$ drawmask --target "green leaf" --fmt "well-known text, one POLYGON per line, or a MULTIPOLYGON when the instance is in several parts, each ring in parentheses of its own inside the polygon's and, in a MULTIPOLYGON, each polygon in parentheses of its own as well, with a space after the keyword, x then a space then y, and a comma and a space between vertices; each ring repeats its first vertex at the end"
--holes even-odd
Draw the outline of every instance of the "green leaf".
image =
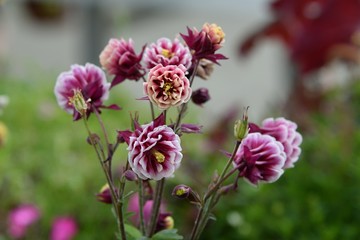
POLYGON ((181 235, 177 234, 177 229, 167 229, 159 232, 152 236, 151 240, 181 240, 184 238, 181 235))
POLYGON ((125 227, 125 231, 127 238, 127 239, 132 240, 134 240, 141 239, 142 235, 140 231, 135 227, 131 225, 127 224, 125 224, 124 227, 125 227))

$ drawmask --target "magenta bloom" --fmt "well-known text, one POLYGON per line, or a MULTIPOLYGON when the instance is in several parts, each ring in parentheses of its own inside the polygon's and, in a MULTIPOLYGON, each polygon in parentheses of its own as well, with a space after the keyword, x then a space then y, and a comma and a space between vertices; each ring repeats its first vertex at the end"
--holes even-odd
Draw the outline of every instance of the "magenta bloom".
POLYGON ((77 91, 80 91, 83 97, 84 103, 86 102, 88 108, 86 112, 88 117, 91 112, 93 112, 93 108, 100 112, 99 108, 104 107, 103 102, 108 99, 109 93, 110 83, 107 83, 106 79, 105 74, 100 68, 92 64, 88 63, 84 66, 78 65, 76 64, 71 66, 71 70, 67 72, 63 72, 58 76, 55 87, 54 92, 58 102, 59 106, 69 113, 73 115, 74 120, 77 120, 81 118, 81 114, 77 111, 73 101, 72 101, 75 97, 77 91))
POLYGON ((40 217, 40 213, 39 209, 35 206, 34 205, 26 204, 27 205, 22 205, 16 208, 11 211, 8 217, 8 232, 11 237, 15 239, 24 237, 28 228, 29 227, 37 221, 40 217))
POLYGON ((70 240, 74 238, 78 231, 77 223, 76 222, 72 217, 62 216, 63 217, 58 217, 53 221, 50 238, 52 240, 70 240))
POLYGON ((135 122, 136 128, 134 132, 126 131, 120 131, 119 134, 128 144, 128 160, 131 168, 138 176, 140 178, 145 180, 150 179, 159 180, 163 178, 171 177, 180 165, 183 156, 181 152, 182 150, 179 136, 169 127, 164 124, 164 116, 161 115, 151 123, 141 126, 136 123, 135 122))
POLYGON ((145 45, 142 51, 139 55, 136 55, 134 48, 134 43, 131 38, 127 43, 124 39, 115 39, 113 38, 109 40, 108 44, 101 53, 99 57, 100 63, 105 70, 110 74, 115 76, 111 84, 111 88, 112 87, 122 82, 126 79, 134 80, 136 81, 143 77, 145 73, 144 68, 140 65, 145 45))
POLYGON ((146 64, 146 68, 150 69, 160 64, 164 66, 171 65, 180 65, 180 64, 184 65, 186 69, 190 69, 192 58, 189 48, 180 43, 178 39, 171 40, 167 38, 161 38, 155 43, 153 43, 145 49, 144 56, 144 61, 146 64))
POLYGON ((284 118, 266 118, 263 122, 261 127, 256 129, 253 125, 251 132, 259 132, 263 134, 267 134, 273 137, 278 141, 281 142, 284 147, 284 150, 286 154, 286 161, 283 169, 294 167, 294 163, 298 160, 301 152, 300 145, 302 141, 302 137, 300 133, 296 131, 297 127, 296 123, 295 123, 284 118))
POLYGON ((251 184, 257 185, 259 181, 267 182, 270 183, 275 181, 284 173, 283 167, 285 163, 286 156, 283 145, 274 138, 268 135, 264 135, 259 133, 251 133, 242 141, 234 159, 234 165, 239 171, 239 175, 247 179, 251 184))
POLYGON ((160 109, 165 110, 173 106, 178 106, 183 103, 187 102, 190 98, 192 92, 188 78, 185 75, 186 68, 182 65, 177 66, 173 65, 164 66, 160 64, 150 70, 147 82, 143 83, 144 89, 145 94, 149 97, 150 101, 156 104, 160 109))

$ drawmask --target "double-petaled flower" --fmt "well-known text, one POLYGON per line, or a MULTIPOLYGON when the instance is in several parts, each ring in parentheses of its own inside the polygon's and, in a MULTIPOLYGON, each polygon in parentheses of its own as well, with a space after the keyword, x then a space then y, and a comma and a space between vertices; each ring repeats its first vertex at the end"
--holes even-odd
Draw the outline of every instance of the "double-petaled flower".
POLYGON ((180 137, 175 133, 173 129, 165 125, 164 120, 164 115, 162 114, 156 119, 149 124, 139 125, 136 121, 134 122, 135 128, 135 132, 127 131, 120 131, 119 136, 124 139, 128 146, 128 161, 131 168, 138 176, 140 178, 145 180, 148 179, 159 180, 163 178, 167 178, 173 176, 174 172, 180 165, 183 156, 181 152, 182 150, 180 143, 180 137))
POLYGON ((189 80, 185 75, 186 69, 183 65, 170 65, 164 66, 160 64, 150 70, 147 82, 143 83, 144 87, 144 93, 148 96, 149 100, 157 105, 160 109, 165 110, 173 106, 178 106, 186 102, 190 99, 192 91, 189 80))
POLYGON ((159 38, 156 43, 153 43, 145 49, 143 60, 145 63, 147 69, 150 69, 154 67, 159 64, 162 64, 163 66, 170 65, 178 65, 182 64, 186 69, 190 68, 192 60, 192 56, 188 47, 179 42, 179 40, 175 38, 172 42, 169 38, 159 38))
MULTIPOLYGON (((73 115, 73 119, 76 120, 80 119, 83 115, 89 116, 91 112, 96 111, 100 112, 100 108, 104 107, 103 102, 108 99, 109 93, 110 83, 107 82, 105 74, 102 69, 92 64, 88 63, 84 66, 78 65, 72 65, 70 71, 61 73, 58 77, 55 85, 54 92, 59 106, 69 113, 73 115)), ((119 109, 114 105, 109 108, 119 109)))
POLYGON ((123 39, 117 39, 113 38, 109 40, 107 45, 101 53, 99 57, 100 63, 105 70, 111 75, 115 76, 111 83, 111 87, 112 87, 122 82, 126 79, 133 80, 137 81, 138 80, 145 75, 145 71, 142 66, 140 62, 141 62, 145 46, 144 45, 143 49, 140 54, 136 55, 134 48, 134 42, 130 38, 128 42, 123 39))

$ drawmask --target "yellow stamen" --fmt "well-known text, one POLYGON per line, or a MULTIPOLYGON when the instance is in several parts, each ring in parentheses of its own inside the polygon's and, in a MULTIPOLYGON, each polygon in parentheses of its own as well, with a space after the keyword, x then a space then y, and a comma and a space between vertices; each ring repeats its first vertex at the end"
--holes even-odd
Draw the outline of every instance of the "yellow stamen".
POLYGON ((73 106, 77 112, 79 112, 82 116, 85 115, 88 107, 88 101, 85 101, 85 100, 81 92, 81 90, 77 89, 78 90, 73 90, 74 94, 72 98, 71 96, 69 99, 69 104, 73 106))
POLYGON ((175 54, 170 51, 166 49, 162 49, 161 54, 165 57, 169 59, 173 57, 174 55, 175 54))
POLYGON ((162 153, 157 150, 153 150, 155 149, 151 150, 151 152, 157 161, 159 163, 163 163, 165 161, 165 157, 162 153))

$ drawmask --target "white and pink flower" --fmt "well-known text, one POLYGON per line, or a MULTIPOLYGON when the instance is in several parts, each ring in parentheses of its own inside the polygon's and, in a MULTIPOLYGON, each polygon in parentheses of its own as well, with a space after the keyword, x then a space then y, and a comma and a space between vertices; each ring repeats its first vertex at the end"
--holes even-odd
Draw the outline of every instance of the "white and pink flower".
POLYGON ((99 108, 104 107, 103 102, 108 99, 109 95, 110 83, 107 82, 105 74, 102 69, 92 64, 88 63, 84 66, 75 64, 71 66, 71 70, 60 74, 57 79, 54 90, 59 106, 69 113, 73 115, 74 120, 79 120, 82 116, 74 104, 79 93, 86 103, 85 109, 87 105, 86 114, 88 115, 93 112, 93 108, 99 111, 99 108))
POLYGON ((144 89, 145 94, 149 97, 150 101, 156 104, 160 109, 165 110, 171 107, 178 106, 189 101, 192 91, 189 80, 185 75, 186 69, 183 65, 175 66, 177 65, 170 65, 164 66, 160 64, 150 70, 147 82, 143 83, 144 89))
POLYGON ((192 61, 192 56, 190 51, 188 47, 183 45, 176 37, 173 41, 167 38, 159 38, 156 43, 153 43, 145 49, 144 56, 144 61, 148 70, 154 67, 159 64, 162 64, 163 66, 170 65, 178 65, 182 64, 186 69, 190 68, 192 61))
POLYGON ((276 181, 284 173, 283 167, 285 163, 286 156, 283 145, 279 142, 272 136, 259 133, 250 133, 242 142, 235 156, 234 161, 234 165, 239 171, 239 175, 243 177, 256 186, 260 182, 266 182, 270 183, 276 181))
POLYGON ((158 180, 165 178, 172 177, 175 171, 180 165, 183 156, 181 152, 182 150, 180 143, 180 137, 169 127, 164 124, 164 117, 162 113, 157 119, 150 123, 142 126, 136 123, 136 128, 134 132, 126 131, 120 131, 119 134, 128 144, 128 161, 131 168, 138 176, 140 178, 145 180, 148 179, 158 180))

